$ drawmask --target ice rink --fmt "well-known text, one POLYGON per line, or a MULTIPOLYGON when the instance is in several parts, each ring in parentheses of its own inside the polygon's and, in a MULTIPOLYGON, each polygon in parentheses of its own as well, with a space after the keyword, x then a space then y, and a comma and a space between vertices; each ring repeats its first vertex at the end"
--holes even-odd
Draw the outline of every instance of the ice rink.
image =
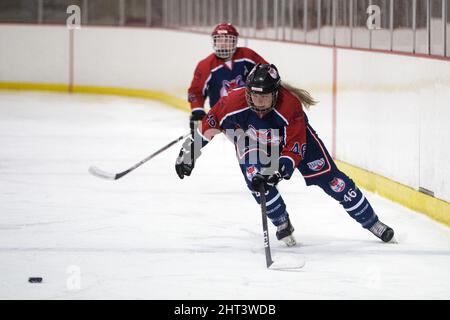
POLYGON ((180 143, 118 181, 101 180, 87 173, 89 166, 94 165, 111 172, 121 172, 189 130, 187 113, 150 101, 107 96, 1 91, 0 100, 0 299, 450 299, 450 229, 424 216, 366 191, 366 195, 381 219, 394 228, 399 244, 385 244, 354 222, 338 204, 316 187, 307 187, 297 170, 291 180, 281 182, 279 187, 288 207, 299 246, 289 249, 275 239, 275 228, 270 224, 273 260, 307 261, 305 267, 296 272, 268 271, 265 265, 260 209, 247 189, 234 156, 233 146, 222 136, 216 137, 204 150, 191 176, 181 180, 175 175, 174 164, 180 143), (30 276, 44 277, 41 284, 28 283, 30 276))

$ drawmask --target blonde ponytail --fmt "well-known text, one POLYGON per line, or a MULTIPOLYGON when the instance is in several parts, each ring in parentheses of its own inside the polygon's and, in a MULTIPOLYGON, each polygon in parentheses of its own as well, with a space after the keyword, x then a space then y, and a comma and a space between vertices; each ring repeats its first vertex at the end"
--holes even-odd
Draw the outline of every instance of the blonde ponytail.
POLYGON ((310 106, 317 104, 317 102, 306 90, 294 87, 287 83, 283 82, 280 85, 289 91, 301 102, 303 107, 309 110, 310 106))

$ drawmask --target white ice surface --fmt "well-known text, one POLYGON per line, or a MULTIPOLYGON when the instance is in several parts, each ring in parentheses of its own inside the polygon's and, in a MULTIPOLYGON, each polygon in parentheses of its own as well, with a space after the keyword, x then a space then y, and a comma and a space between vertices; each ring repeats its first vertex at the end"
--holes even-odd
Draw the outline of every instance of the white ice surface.
POLYGON ((259 207, 248 192, 234 156, 232 145, 222 137, 217 137, 204 150, 191 177, 179 180, 174 171, 174 161, 179 149, 178 144, 118 181, 103 180, 88 174, 88 166, 95 165, 106 171, 118 172, 124 170, 175 138, 187 131, 187 114, 153 102, 105 96, 4 92, 0 96, 0 299, 336 299, 450 299, 450 230, 426 217, 370 193, 366 195, 382 220, 395 229, 400 244, 384 244, 354 222, 338 204, 316 187, 306 187, 298 171, 290 181, 283 181, 280 187, 290 213, 299 246, 289 249, 276 241, 272 225, 270 235, 274 260, 306 260, 306 266, 297 273, 266 270, 259 207), (45 280, 40 284, 27 283, 29 276, 41 276, 45 280))

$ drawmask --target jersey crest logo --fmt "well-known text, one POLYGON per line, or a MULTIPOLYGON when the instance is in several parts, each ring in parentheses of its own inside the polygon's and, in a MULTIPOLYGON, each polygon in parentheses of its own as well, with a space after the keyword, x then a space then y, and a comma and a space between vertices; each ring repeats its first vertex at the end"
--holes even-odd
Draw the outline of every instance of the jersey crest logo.
POLYGON ((322 170, 325 164, 325 162, 324 158, 320 158, 320 159, 312 161, 313 162, 308 162, 307 165, 309 168, 311 170, 316 172, 322 170))
POLYGON ((221 97, 226 96, 228 96, 228 93, 232 90, 245 86, 245 82, 242 79, 242 75, 238 75, 236 78, 231 80, 232 81, 224 80, 222 82, 222 87, 220 90, 220 95, 221 97))
POLYGON ((345 188, 345 183, 342 179, 335 177, 329 183, 329 184, 331 188, 334 192, 338 193, 342 192, 345 188))
POLYGON ((246 173, 247 179, 250 181, 252 181, 252 178, 258 173, 258 169, 253 165, 248 167, 247 166, 246 173))
POLYGON ((282 141, 282 137, 278 134, 278 130, 276 129, 257 129, 251 125, 250 124, 246 133, 252 140, 257 141, 260 143, 270 145, 279 145, 282 141))

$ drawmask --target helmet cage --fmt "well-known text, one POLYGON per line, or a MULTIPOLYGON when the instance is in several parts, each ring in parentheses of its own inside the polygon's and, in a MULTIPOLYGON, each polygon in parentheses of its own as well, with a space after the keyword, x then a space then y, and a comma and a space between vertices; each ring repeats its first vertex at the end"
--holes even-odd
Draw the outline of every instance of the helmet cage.
POLYGON ((237 36, 233 35, 221 34, 212 35, 213 48, 217 57, 224 59, 230 58, 234 53, 236 51, 237 45, 237 36))

